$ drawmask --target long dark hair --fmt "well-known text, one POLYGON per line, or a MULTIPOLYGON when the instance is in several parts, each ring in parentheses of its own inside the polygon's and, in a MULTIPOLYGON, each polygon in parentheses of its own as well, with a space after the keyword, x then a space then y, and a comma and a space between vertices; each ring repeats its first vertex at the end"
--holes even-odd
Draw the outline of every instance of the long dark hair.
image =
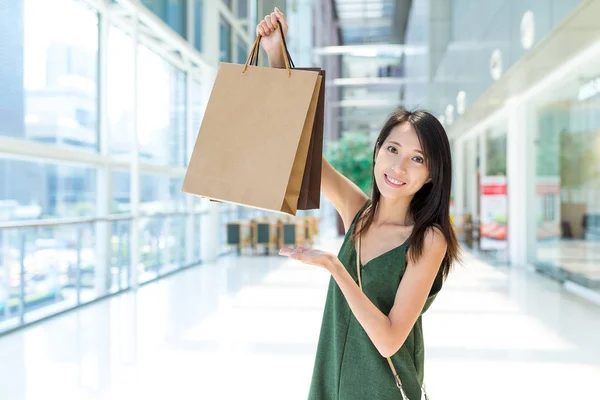
MULTIPOLYGON (((440 229, 444 236, 447 243, 447 250, 441 266, 444 279, 448 276, 453 263, 459 259, 459 247, 455 232, 450 219, 450 208, 452 177, 452 166, 450 145, 446 132, 436 117, 425 111, 419 110, 410 112, 404 109, 398 109, 390 117, 383 127, 376 141, 373 156, 373 166, 378 151, 390 134, 393 128, 404 123, 408 123, 413 127, 417 134, 424 153, 430 179, 414 196, 410 204, 408 212, 414 222, 414 226, 408 242, 410 260, 414 262, 420 258, 423 252, 425 234, 430 227, 436 227, 440 229)), ((373 170, 372 193, 371 202, 359 218, 352 235, 355 240, 368 230, 373 222, 375 214, 381 195, 376 183, 373 170)))

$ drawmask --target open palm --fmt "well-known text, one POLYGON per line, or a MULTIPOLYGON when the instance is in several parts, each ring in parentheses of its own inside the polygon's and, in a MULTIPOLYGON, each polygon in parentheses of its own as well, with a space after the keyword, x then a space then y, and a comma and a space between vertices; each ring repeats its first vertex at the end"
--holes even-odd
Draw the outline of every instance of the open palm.
POLYGON ((292 248, 288 247, 280 249, 279 255, 287 256, 291 259, 298 260, 306 264, 318 266, 328 269, 332 266, 337 257, 330 253, 315 249, 306 248, 299 246, 300 247, 292 248))

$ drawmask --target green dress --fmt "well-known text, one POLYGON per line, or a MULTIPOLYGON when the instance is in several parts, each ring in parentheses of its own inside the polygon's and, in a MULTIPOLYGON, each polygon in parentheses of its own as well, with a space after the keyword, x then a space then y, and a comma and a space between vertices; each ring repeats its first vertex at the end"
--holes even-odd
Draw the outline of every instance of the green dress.
MULTIPOLYGON (((308 400, 398 400, 402 398, 387 361, 378 351, 352 312, 340 288, 332 277, 329 285, 308 400)), ((407 247, 407 242, 381 255, 361 266, 363 291, 372 302, 387 316, 391 310, 398 286, 405 270, 405 255, 407 247)), ((400 349, 391 358, 403 384, 405 392, 410 400, 421 400, 421 386, 424 376, 424 347, 422 325, 422 317, 420 316, 400 349)), ((338 257, 358 285, 356 270, 356 256, 355 245, 351 237, 359 212, 348 231, 340 250, 338 257)), ((443 281, 441 267, 422 312, 428 309, 442 286, 443 281)))

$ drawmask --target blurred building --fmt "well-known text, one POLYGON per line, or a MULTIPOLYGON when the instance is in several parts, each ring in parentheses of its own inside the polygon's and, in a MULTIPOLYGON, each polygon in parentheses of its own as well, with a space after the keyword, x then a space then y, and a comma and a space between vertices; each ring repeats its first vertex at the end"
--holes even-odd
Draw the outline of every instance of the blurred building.
MULTIPOLYGON (((256 23, 277 6, 285 12, 291 28, 288 34, 289 49, 297 66, 322 66, 326 71, 326 150, 351 134, 368 139, 368 152, 346 155, 367 163, 374 140, 387 116, 398 106, 431 110, 447 129, 454 151, 453 217, 465 246, 479 256, 515 268, 529 267, 581 293, 598 297, 600 286, 600 119, 600 27, 592 16, 600 14, 600 1, 591 0, 482 2, 461 0, 0 0, 0 332, 14 329, 35 320, 155 280, 184 267, 213 261, 228 251, 223 227, 227 221, 267 216, 264 212, 201 200, 181 193, 182 182, 219 62, 244 63, 254 39, 256 23)), ((335 232, 337 219, 333 208, 325 200, 321 210, 303 214, 319 216, 323 232, 335 232)))

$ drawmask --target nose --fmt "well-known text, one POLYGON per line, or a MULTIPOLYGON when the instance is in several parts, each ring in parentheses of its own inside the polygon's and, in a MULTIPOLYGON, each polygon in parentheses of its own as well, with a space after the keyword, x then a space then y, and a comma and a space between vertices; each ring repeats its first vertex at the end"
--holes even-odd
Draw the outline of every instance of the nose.
POLYGON ((399 162, 395 162, 392 166, 392 171, 397 174, 405 175, 406 173, 406 169, 404 165, 404 161, 397 161, 399 162))

